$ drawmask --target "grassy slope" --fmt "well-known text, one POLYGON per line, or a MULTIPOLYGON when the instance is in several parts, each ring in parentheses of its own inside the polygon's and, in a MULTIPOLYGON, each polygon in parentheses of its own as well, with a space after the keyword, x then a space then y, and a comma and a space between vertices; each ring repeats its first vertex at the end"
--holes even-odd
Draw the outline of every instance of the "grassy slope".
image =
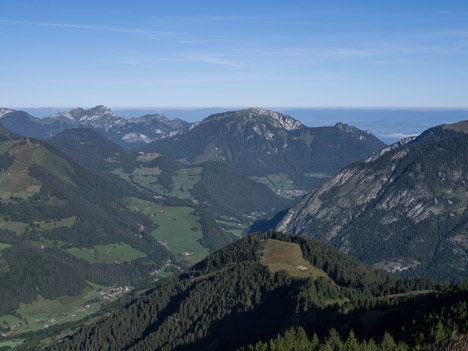
POLYGON ((298 244, 285 242, 277 240, 270 239, 265 242, 265 250, 263 263, 273 272, 283 270, 295 277, 316 279, 319 277, 323 277, 328 278, 327 274, 321 270, 315 267, 309 262, 304 259, 302 251, 298 244))
POLYGON ((443 129, 455 130, 453 131, 459 132, 468 133, 468 121, 461 121, 461 122, 450 124, 445 125, 444 124, 443 129))

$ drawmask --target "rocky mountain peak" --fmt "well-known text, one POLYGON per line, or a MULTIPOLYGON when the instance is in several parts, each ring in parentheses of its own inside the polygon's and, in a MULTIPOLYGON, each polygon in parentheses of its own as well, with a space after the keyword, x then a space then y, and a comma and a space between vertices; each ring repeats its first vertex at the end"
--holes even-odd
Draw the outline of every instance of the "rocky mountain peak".
POLYGON ((270 117, 273 121, 273 125, 276 127, 280 127, 289 131, 300 129, 306 127, 302 123, 288 115, 284 115, 275 111, 265 109, 261 108, 250 108, 246 110, 257 115, 270 117))
POLYGON ((11 109, 5 108, 0 108, 0 118, 1 118, 7 114, 16 111, 11 109))
POLYGON ((290 116, 284 115, 278 112, 261 108, 249 108, 240 110, 226 112, 212 115, 203 120, 201 124, 216 120, 232 120, 232 119, 266 123, 276 128, 281 128, 290 131, 305 128, 303 124, 290 116))
POLYGON ((80 107, 75 108, 70 111, 54 114, 46 118, 56 119, 65 118, 71 120, 90 121, 98 119, 104 117, 116 117, 114 113, 108 108, 102 105, 97 106, 89 109, 84 109, 80 107))

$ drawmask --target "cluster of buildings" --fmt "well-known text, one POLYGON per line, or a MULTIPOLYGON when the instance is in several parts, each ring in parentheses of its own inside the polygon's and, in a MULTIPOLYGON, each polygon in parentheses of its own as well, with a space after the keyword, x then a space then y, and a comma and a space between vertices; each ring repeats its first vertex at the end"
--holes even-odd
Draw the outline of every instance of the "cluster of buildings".
POLYGON ((306 190, 296 189, 290 189, 286 190, 277 190, 277 194, 281 194, 288 195, 294 197, 301 197, 306 195, 307 193, 307 191, 306 190))
POLYGON ((100 290, 100 299, 103 301, 107 301, 114 297, 118 297, 131 291, 131 288, 127 286, 123 286, 125 287, 119 287, 109 288, 104 290, 100 290))

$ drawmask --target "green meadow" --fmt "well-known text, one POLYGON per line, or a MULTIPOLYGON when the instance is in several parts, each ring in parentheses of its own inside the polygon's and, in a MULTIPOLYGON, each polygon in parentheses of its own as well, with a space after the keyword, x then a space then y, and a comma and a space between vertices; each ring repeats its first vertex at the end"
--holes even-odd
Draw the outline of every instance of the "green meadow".
MULTIPOLYGON (((74 225, 76 221, 76 217, 71 217, 69 218, 65 218, 60 220, 47 222, 37 222, 33 224, 36 228, 36 229, 48 231, 58 227, 66 227, 70 228, 74 225)), ((11 221, 2 221, 0 224, 0 229, 6 229, 16 233, 18 235, 22 235, 29 224, 27 223, 11 221)))
POLYGON ((299 245, 294 243, 290 243, 271 239, 266 241, 265 246, 265 250, 263 263, 273 272, 283 270, 287 272, 292 276, 303 278, 311 278, 316 279, 320 277, 328 278, 325 272, 313 266, 303 258, 303 254, 299 245))
POLYGON ((114 243, 115 244, 100 245, 96 245, 93 249, 83 248, 71 248, 65 251, 71 254, 78 258, 84 259, 91 263, 103 263, 110 264, 115 262, 113 261, 119 260, 122 262, 126 261, 130 261, 139 258, 146 257, 146 254, 138 250, 137 250, 126 244, 122 244, 114 243))
MULTIPOLYGON (((79 295, 75 296, 63 296, 53 300, 49 300, 39 296, 37 300, 27 304, 20 304, 20 308, 15 311, 15 315, 8 315, 0 316, 0 325, 4 331, 3 326, 10 326, 20 322, 21 326, 15 328, 20 334, 28 332, 42 330, 47 325, 59 324, 82 319, 98 311, 102 305, 99 301, 100 294, 99 291, 104 287, 100 285, 91 283, 90 287, 83 289, 79 295), (85 311, 80 311, 81 307, 85 311)), ((5 346, 9 346, 5 342, 14 342, 7 339, 4 341, 0 341, 0 347, 5 346)))
POLYGON ((194 254, 192 258, 200 259, 208 255, 208 251, 197 240, 202 239, 202 232, 198 217, 192 214, 194 208, 188 207, 173 207, 157 205, 155 203, 134 198, 129 199, 128 207, 132 209, 143 213, 153 220, 159 227, 150 233, 155 240, 167 242, 167 248, 176 253, 180 253, 189 252, 194 254))
POLYGON ((158 228, 151 233, 154 238, 159 241, 163 241, 167 242, 167 249, 181 253, 186 252, 194 253, 193 257, 200 259, 208 255, 208 251, 197 241, 202 238, 201 226, 197 217, 191 214, 194 208, 186 207, 161 207, 154 220, 159 226, 158 228))

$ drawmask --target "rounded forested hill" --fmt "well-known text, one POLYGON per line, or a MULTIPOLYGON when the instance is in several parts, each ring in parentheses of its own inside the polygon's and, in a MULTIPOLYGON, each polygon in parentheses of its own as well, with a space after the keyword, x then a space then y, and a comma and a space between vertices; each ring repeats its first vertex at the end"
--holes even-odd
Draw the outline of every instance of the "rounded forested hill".
POLYGON ((61 350, 96 350, 102 348, 109 350, 209 350, 235 350, 239 347, 263 339, 272 338, 293 326, 302 325, 309 332, 326 335, 332 327, 345 331, 359 325, 358 336, 381 337, 395 316, 389 313, 399 301, 381 297, 389 294, 403 293, 401 303, 405 301, 405 292, 416 290, 436 290, 442 288, 429 280, 411 280, 397 279, 373 269, 325 244, 305 238, 270 231, 265 239, 258 233, 243 238, 212 254, 192 268, 191 272, 166 281, 146 295, 146 299, 138 299, 120 311, 92 325, 84 326, 54 349, 61 350), (379 310, 380 319, 361 319, 365 314, 373 310, 379 310))

